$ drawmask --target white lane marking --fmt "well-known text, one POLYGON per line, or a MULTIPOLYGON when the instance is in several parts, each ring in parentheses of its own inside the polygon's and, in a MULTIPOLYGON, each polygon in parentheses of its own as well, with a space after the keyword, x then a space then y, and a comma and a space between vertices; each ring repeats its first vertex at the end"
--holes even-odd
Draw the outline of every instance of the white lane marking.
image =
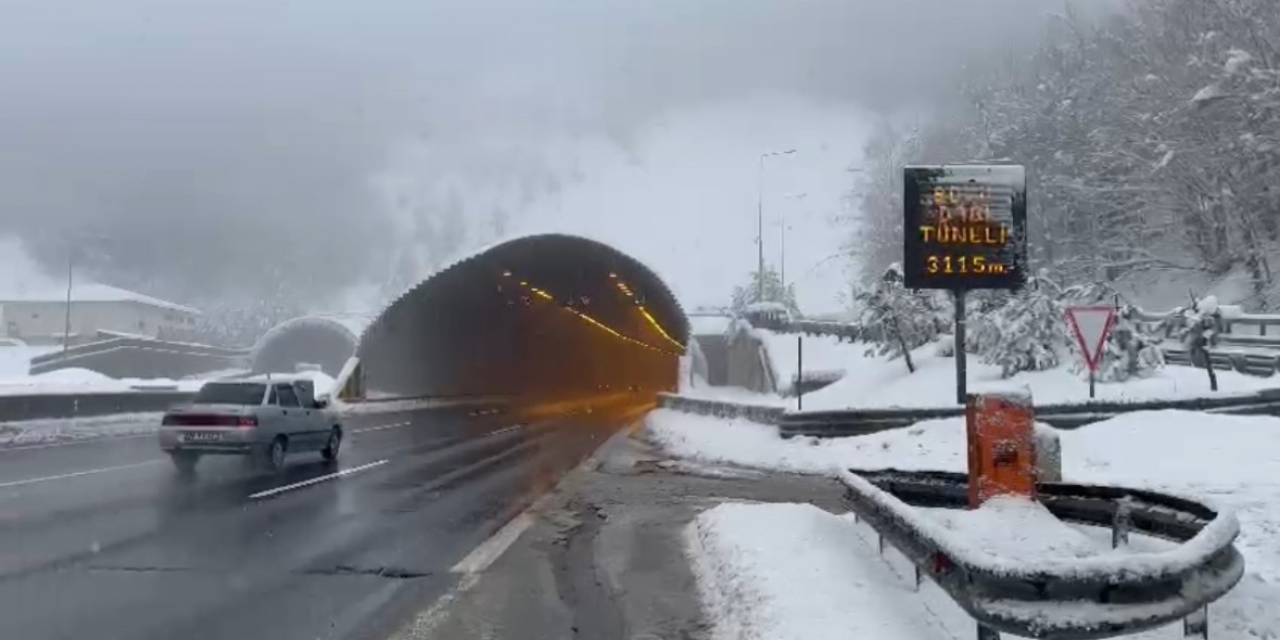
POLYGON ((489 436, 498 435, 520 429, 524 426, 522 425, 515 425, 490 432, 484 435, 489 436))
POLYGON ((165 460, 161 458, 137 463, 94 469, 63 474, 12 481, 0 483, 0 488, 6 488, 56 480, 73 478, 144 466, 159 463, 165 460))
POLYGON ((457 598, 472 589, 479 582, 479 574, 464 574, 456 586, 438 599, 428 608, 419 614, 406 626, 392 636, 391 640, 421 640, 433 637, 436 627, 447 618, 449 608, 457 598))
POLYGON ((406 420, 405 422, 395 423, 354 430, 353 433, 361 433, 385 430, 387 429, 398 428, 410 425, 412 423, 406 420))
POLYGON ((507 550, 518 538, 521 534, 533 524, 534 520, 529 513, 523 512, 505 525, 489 538, 474 549, 465 557, 451 568, 451 572, 470 574, 483 572, 507 550))
POLYGON ((151 437, 155 437, 156 431, 152 431, 144 433, 115 436, 111 435, 96 437, 90 437, 75 441, 39 444, 8 446, 0 446, 0 454, 17 451, 31 450, 72 446, 78 446, 123 440, 151 437))
MULTIPOLYGON (((597 466, 602 451, 620 438, 625 438, 642 426, 643 422, 637 422, 629 428, 624 429, 610 438, 578 465, 569 471, 549 490, 540 496, 514 519, 472 551, 450 570, 457 574, 461 568, 462 577, 454 588, 440 597, 405 626, 391 636, 391 640, 420 640, 432 638, 435 630, 448 616, 450 607, 457 598, 469 591, 478 583, 482 572, 508 548, 534 521, 534 514, 542 512, 569 482, 571 478, 597 466), (477 569, 479 562, 467 563, 474 558, 478 561, 483 555, 493 557, 477 569), (499 545, 495 540, 501 537, 510 537, 509 541, 499 545), (518 520, 527 520, 527 524, 513 524, 518 520), (490 548, 481 555, 481 548, 490 548)), ((525 425, 516 425, 503 431, 521 428, 525 425)))
POLYGON ((335 473, 320 476, 303 481, 255 493, 250 495, 248 499, 258 499, 275 495, 296 489, 308 486, 329 480, 335 479, 361 471, 379 466, 388 463, 388 458, 377 461, 341 470, 335 473))

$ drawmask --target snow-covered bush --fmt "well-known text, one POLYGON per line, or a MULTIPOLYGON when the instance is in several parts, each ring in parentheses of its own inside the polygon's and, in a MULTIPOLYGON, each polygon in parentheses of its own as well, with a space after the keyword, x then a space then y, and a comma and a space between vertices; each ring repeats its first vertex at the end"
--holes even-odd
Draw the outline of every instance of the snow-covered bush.
POLYGON ((859 306, 862 310, 859 321, 863 334, 871 346, 867 351, 868 355, 887 355, 892 358, 903 357, 909 370, 914 372, 914 365, 910 357, 910 350, 928 343, 941 333, 936 300, 931 292, 923 293, 905 289, 900 265, 896 263, 888 268, 879 282, 873 287, 859 291, 856 296, 859 306))

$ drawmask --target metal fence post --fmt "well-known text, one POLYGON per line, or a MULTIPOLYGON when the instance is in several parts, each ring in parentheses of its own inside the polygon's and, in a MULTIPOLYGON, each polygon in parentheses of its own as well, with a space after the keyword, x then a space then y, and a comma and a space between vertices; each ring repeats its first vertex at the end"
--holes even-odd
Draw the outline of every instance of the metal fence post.
POLYGON ((1123 499, 1117 502, 1116 509, 1112 524, 1112 543, 1113 549, 1118 547, 1122 544, 1128 545, 1129 539, 1129 534, 1132 521, 1130 510, 1130 505, 1127 499, 1123 499))
POLYGON ((1207 605, 1184 618, 1184 637, 1188 637, 1199 636, 1205 640, 1209 639, 1208 609, 1207 605))

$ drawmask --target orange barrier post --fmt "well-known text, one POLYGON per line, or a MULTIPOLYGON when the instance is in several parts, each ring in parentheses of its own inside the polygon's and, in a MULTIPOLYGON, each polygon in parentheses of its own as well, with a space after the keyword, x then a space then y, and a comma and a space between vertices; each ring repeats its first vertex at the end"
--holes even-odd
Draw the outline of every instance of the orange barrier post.
POLYGON ((1007 392, 1003 393, 969 394, 966 409, 966 424, 968 448, 969 494, 969 508, 976 508, 992 497, 999 495, 1013 495, 1036 499, 1036 462, 1033 421, 1034 415, 1030 393, 1007 392))

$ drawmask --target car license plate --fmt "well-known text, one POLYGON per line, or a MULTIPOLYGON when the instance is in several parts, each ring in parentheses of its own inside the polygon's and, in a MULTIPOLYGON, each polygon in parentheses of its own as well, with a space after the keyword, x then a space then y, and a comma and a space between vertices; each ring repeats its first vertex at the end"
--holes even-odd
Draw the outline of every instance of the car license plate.
POLYGON ((217 441, 221 439, 221 434, 217 432, 190 432, 185 434, 183 440, 185 442, 204 442, 217 441))

